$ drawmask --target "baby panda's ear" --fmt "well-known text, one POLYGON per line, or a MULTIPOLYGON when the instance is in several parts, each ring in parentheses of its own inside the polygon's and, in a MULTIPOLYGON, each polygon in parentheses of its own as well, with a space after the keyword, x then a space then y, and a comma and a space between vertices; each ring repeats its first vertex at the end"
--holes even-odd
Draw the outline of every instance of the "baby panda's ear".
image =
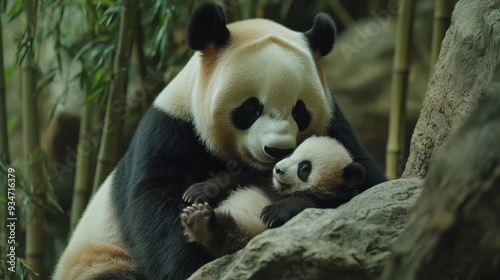
POLYGON ((356 162, 353 162, 349 164, 343 169, 343 177, 348 185, 355 188, 363 182, 365 177, 365 171, 364 167, 360 164, 356 162))
POLYGON ((186 39, 189 47, 194 50, 202 51, 211 46, 215 47, 217 49, 224 47, 229 41, 230 33, 226 25, 225 16, 222 7, 214 3, 206 2, 196 8, 191 17, 187 25, 186 32, 186 39))
POLYGON ((314 19, 312 28, 304 33, 309 45, 313 52, 318 54, 321 56, 325 56, 332 50, 334 43, 336 35, 336 27, 332 17, 325 13, 318 13, 314 19))

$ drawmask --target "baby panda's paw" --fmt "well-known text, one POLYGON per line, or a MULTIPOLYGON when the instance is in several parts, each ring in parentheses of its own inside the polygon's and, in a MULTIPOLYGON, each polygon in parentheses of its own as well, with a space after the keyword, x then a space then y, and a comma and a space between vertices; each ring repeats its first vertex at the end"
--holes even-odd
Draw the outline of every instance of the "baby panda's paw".
POLYGON ((194 204, 185 208, 184 209, 181 215, 181 222, 185 230, 185 234, 189 237, 190 241, 201 241, 205 239, 205 235, 210 231, 210 224, 211 220, 214 216, 214 210, 209 204, 205 202, 205 203, 194 204))
POLYGON ((214 204, 213 202, 217 199, 218 193, 218 188, 212 184, 208 181, 205 182, 197 183, 190 186, 184 193, 182 198, 185 202, 193 204, 200 204, 207 203, 214 204))
POLYGON ((293 214, 288 212, 286 208, 281 206, 281 205, 276 204, 272 204, 263 208, 263 209, 261 213, 261 221, 269 228, 273 228, 278 227, 282 225, 289 220, 294 216, 293 214))

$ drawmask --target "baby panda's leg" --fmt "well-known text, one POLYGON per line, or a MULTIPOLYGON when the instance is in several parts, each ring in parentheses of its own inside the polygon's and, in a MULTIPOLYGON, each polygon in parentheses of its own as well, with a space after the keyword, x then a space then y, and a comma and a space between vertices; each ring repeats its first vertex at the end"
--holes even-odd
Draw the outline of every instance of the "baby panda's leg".
POLYGON ((213 209, 206 202, 203 204, 201 203, 186 207, 181 215, 181 222, 190 241, 192 241, 209 246, 212 242, 214 238, 210 225, 215 218, 213 209))
POLYGON ((265 230, 265 226, 260 220, 260 215, 263 207, 271 203, 270 198, 257 187, 251 187, 236 190, 214 210, 208 203, 198 204, 185 208, 181 218, 186 234, 190 241, 197 242, 203 245, 216 257, 235 252, 245 246, 251 238, 265 230))
POLYGON ((189 240, 204 245, 214 257, 218 257, 235 252, 244 247, 247 242, 251 238, 241 230, 233 217, 228 213, 215 211, 208 203, 199 203, 185 208, 181 216, 181 221, 189 240))

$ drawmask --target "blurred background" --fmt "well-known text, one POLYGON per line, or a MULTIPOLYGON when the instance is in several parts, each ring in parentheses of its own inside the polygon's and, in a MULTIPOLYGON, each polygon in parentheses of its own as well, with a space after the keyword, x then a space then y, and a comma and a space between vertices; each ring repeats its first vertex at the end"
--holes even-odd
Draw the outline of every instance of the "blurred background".
MULTIPOLYGON (((3 190, 7 169, 11 167, 16 170, 16 214, 18 218, 16 230, 16 275, 6 272, 5 247, 6 233, 2 230, 0 271, 6 279, 39 278, 30 270, 35 269, 40 276, 50 275, 59 255, 66 246, 70 230, 78 220, 91 194, 107 169, 96 175, 99 165, 116 162, 125 151, 139 121, 157 94, 180 70, 192 54, 185 44, 184 29, 191 11, 202 1, 160 0, 127 1, 105 0, 6 0, 0 4, 2 31, 0 45, 3 56, 0 67, 0 90, 6 101, 3 111, 6 117, 0 120, 7 125, 0 138, 9 145, 2 151, 1 170, 3 190), (44 254, 39 260, 42 268, 28 264, 25 258, 26 238, 38 239, 39 249, 44 254), (113 129, 111 146, 102 147, 104 117, 113 117, 110 108, 120 129, 113 129)), ((258 17, 271 19, 298 31, 308 31, 317 12, 326 12, 334 17, 339 33, 333 52, 323 59, 330 89, 361 141, 381 166, 385 166, 385 157, 389 122, 391 79, 396 38, 398 0, 315 0, 311 1, 285 0, 226 0, 217 2, 224 6, 227 22, 258 17)), ((411 136, 425 93, 432 65, 432 44, 434 0, 422 0, 415 4, 408 81, 407 116, 403 119, 402 150, 399 156, 398 173, 403 170, 411 136)), ((3 206, 8 199, 3 192, 0 197, 3 206)))

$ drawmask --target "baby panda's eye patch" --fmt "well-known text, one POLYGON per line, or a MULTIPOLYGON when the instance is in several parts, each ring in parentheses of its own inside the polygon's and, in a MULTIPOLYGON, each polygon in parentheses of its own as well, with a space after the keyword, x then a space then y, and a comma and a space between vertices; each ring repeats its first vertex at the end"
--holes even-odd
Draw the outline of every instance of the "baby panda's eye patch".
POLYGON ((312 166, 310 161, 306 160, 299 163, 297 173, 298 178, 302 181, 305 182, 307 181, 309 176, 311 172, 312 166))
POLYGON ((308 111, 307 111, 305 103, 301 100, 298 100, 293 109, 292 110, 292 116, 297 124, 300 131, 302 131, 306 129, 309 125, 311 120, 311 117, 308 111))
POLYGON ((237 108, 232 112, 232 121, 236 128, 241 130, 245 130, 251 127, 254 122, 259 118, 263 110, 263 106, 256 97, 251 97, 246 100, 237 108))

